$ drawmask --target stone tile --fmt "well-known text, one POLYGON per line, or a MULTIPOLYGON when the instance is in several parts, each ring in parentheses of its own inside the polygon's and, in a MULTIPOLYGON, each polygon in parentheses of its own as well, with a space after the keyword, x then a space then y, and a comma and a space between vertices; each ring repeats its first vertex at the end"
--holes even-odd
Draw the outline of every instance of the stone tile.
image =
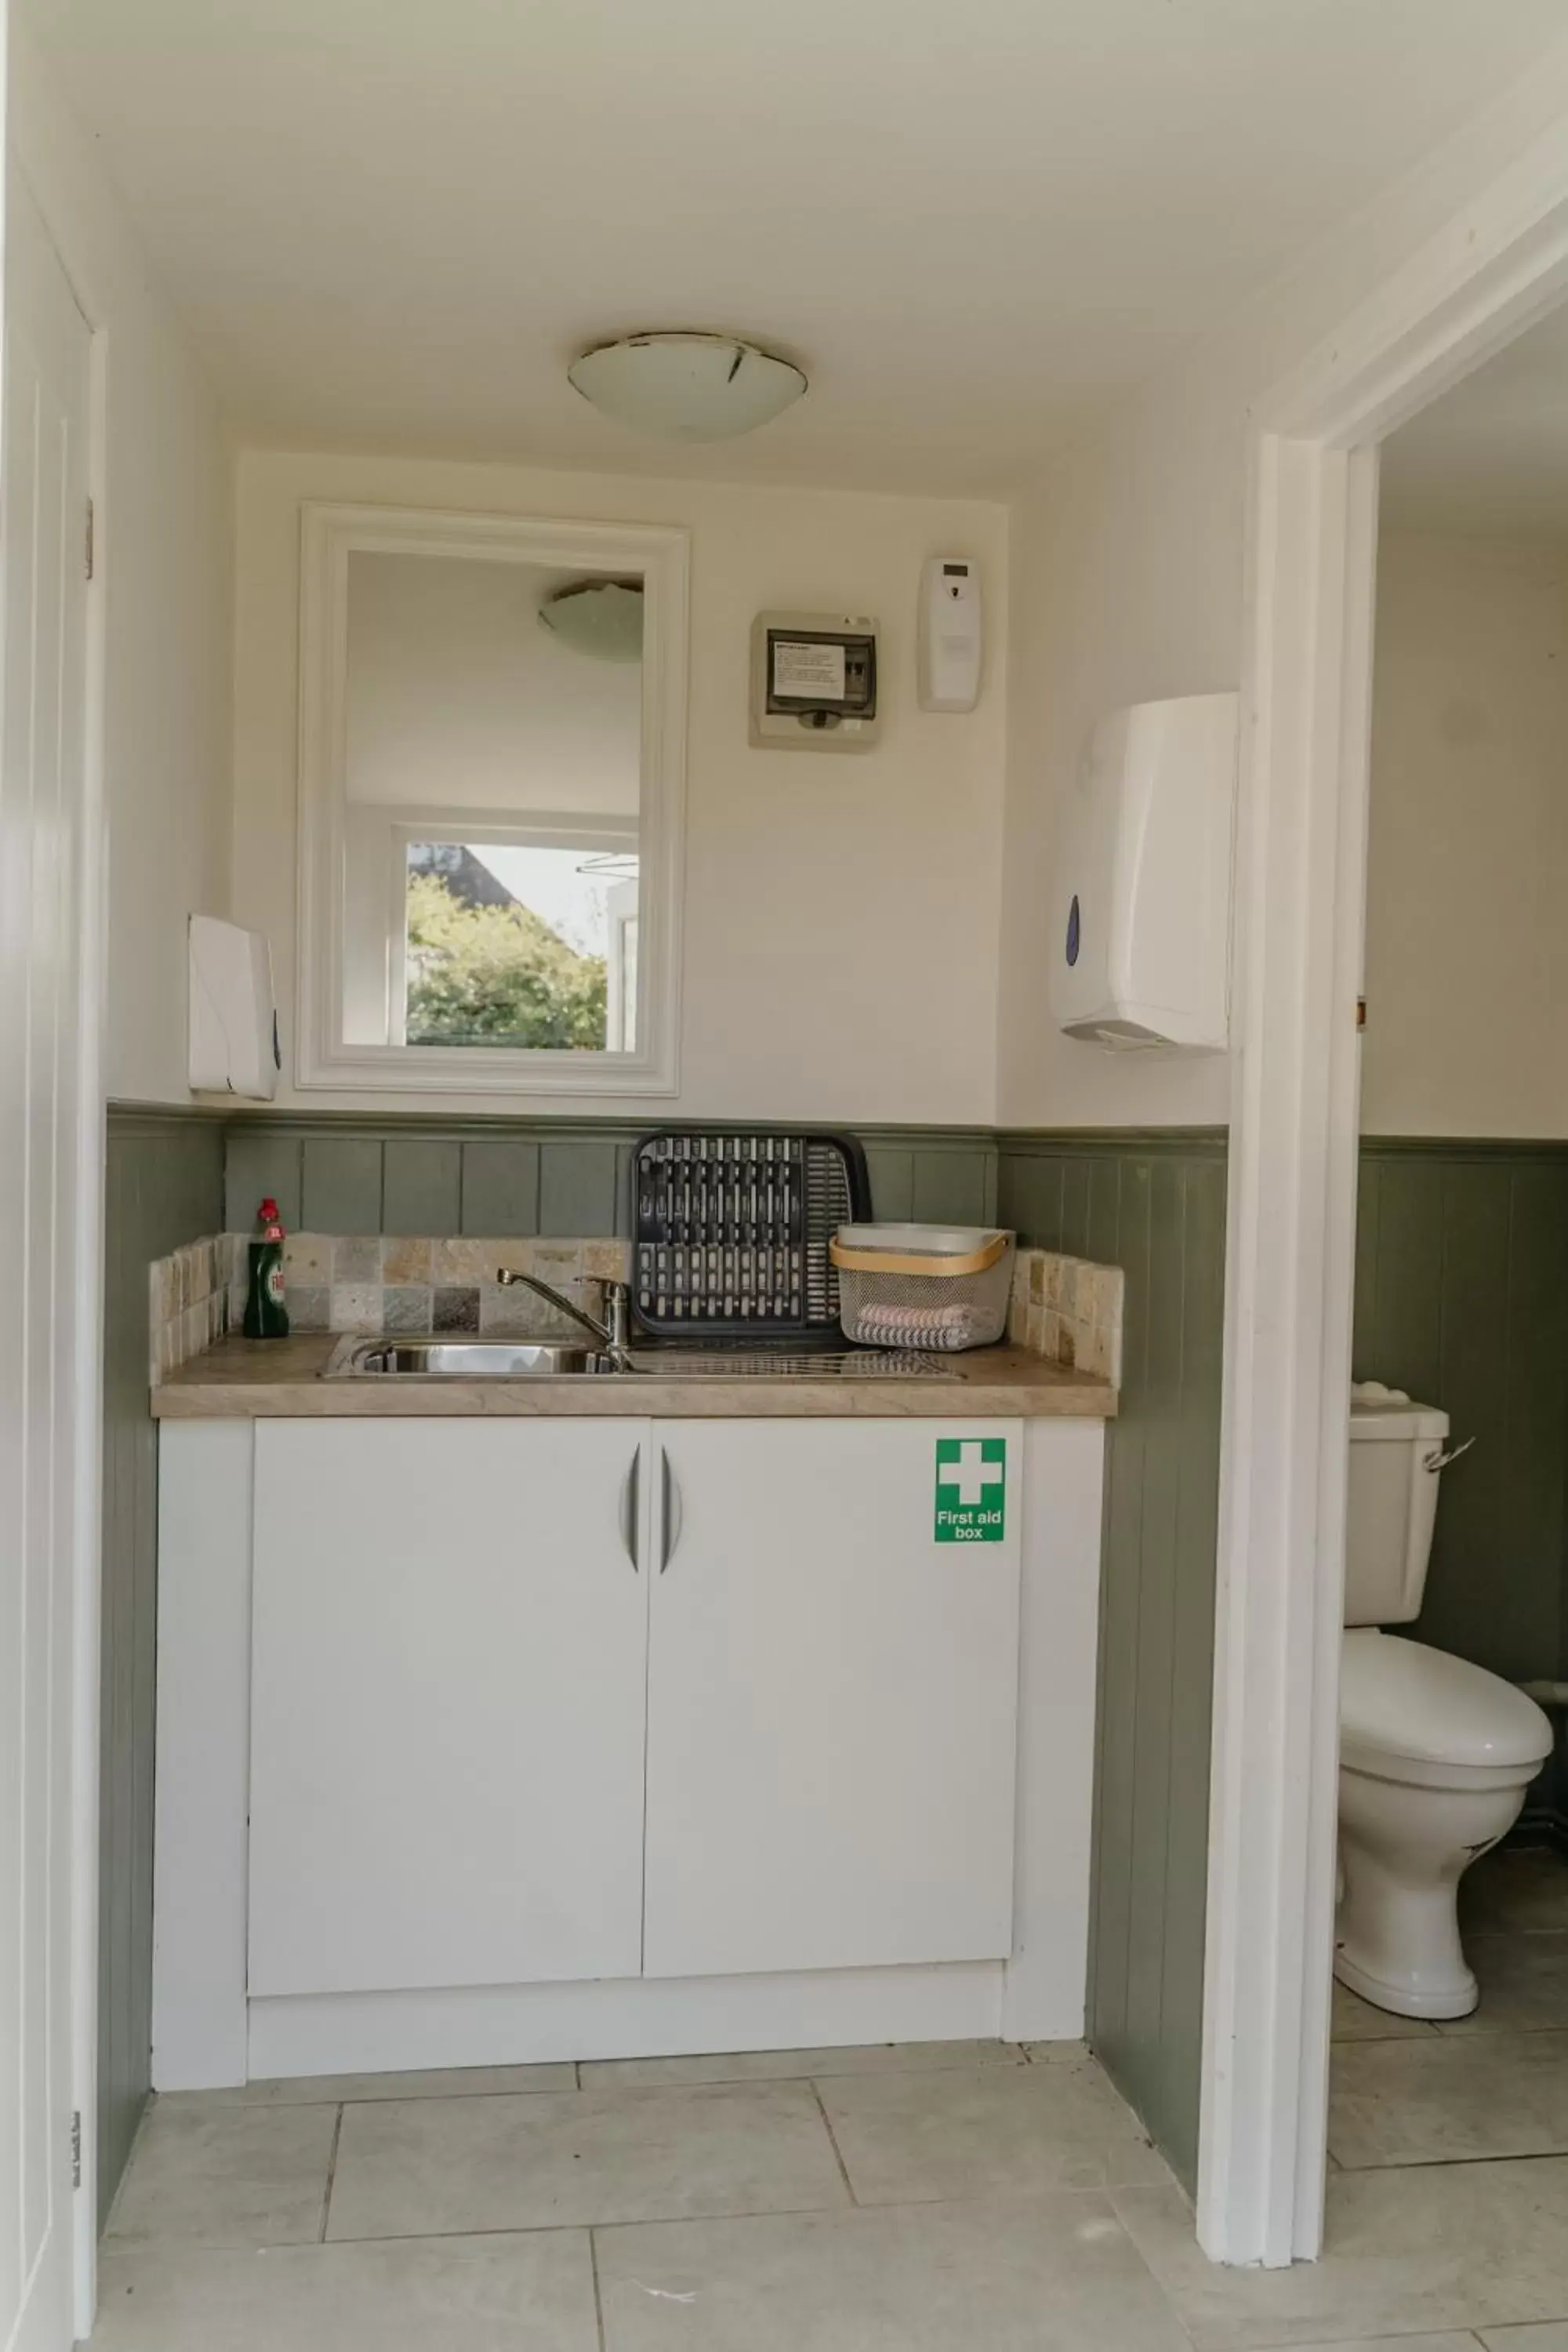
MULTIPOLYGON (((1478 2339, 1469 2330, 1426 2334, 1338 2339, 1331 2343, 1319 2342, 1296 2347, 1296 2352, 1477 2352, 1478 2339)), ((1266 2347, 1249 2347, 1249 2352, 1266 2352, 1266 2347)))
POLYGON ((436 1239, 432 1244, 432 1281, 438 1286, 478 1287, 481 1282, 494 1281, 497 1266, 525 1263, 523 1250, 513 1243, 516 1259, 496 1255, 501 1244, 489 1238, 436 1239))
POLYGON ((584 2087, 658 2087, 738 2081, 779 2080, 896 2071, 922 2071, 982 2064, 1016 2065, 1024 2063, 1020 2046, 996 2042, 960 2041, 649 2058, 584 2063, 581 2069, 584 2087))
POLYGON ((1409 2038, 1432 2038, 1437 2029, 1428 2021, 1404 2017, 1380 2010, 1335 1979, 1332 1986, 1331 2034, 1335 2041, 1385 2040, 1409 2038))
POLYGON ((437 1332, 477 1332, 479 1328, 480 1297, 478 1287, 441 1287, 435 1288, 432 1295, 432 1329, 437 1332))
POLYGON ((1098 2066, 1091 2061, 1039 2067, 973 2069, 823 2079, 817 2087, 856 2199, 862 2204, 890 2204, 1169 2180, 1166 2167, 1098 2066))
POLYGON ((612 1282, 629 1283, 631 1272, 631 1244, 623 1239, 586 1240, 582 1246, 582 1264, 584 1276, 600 1283, 612 1282))
POLYGON ((386 1286, 409 1285, 428 1286, 432 1278, 432 1255, 434 1244, 428 1238, 388 1237, 383 1239, 381 1245, 380 1278, 386 1286))
POLYGON ((338 2114, 333 2105, 211 2110, 176 2106, 156 2100, 140 2134, 105 2235, 108 2242, 253 2247, 314 2242, 321 2230, 338 2114))
POLYGON ((1551 2029, 1568 2030, 1568 1934, 1541 1931, 1509 1935, 1474 1935, 1466 1939, 1466 1954, 1479 1980, 1480 1999, 1478 2009, 1466 2018, 1443 2022, 1438 2029, 1445 2036, 1551 2029))
POLYGON ((888 2210, 805 2214, 605 2231, 596 2239, 606 2352, 1187 2352, 1185 2336, 1104 2197, 1089 2193, 888 2210))
POLYGON ((811 2087, 803 2083, 649 2092, 606 2092, 355 2105, 345 2107, 328 2231, 332 2240, 541 2228, 835 2207, 849 2201, 811 2087))
POLYGON ((339 1236, 332 1244, 332 1281, 334 1285, 380 1284, 381 1276, 381 1240, 375 1235, 339 1236))
POLYGON ((1342 2044, 1335 2050, 1331 2065, 1329 2139, 1333 2155, 1346 2168, 1568 2154, 1568 2033, 1540 2032, 1342 2044))
POLYGON ((1568 2319, 1536 2325, 1486 2329, 1481 2332, 1479 2340, 1489 2352, 1568 2352, 1568 2319))
POLYGON ((375 1332, 381 1328, 382 1294, 379 1284, 370 1283, 345 1284, 334 1282, 330 1294, 331 1328, 336 1331, 353 1332, 375 1332))
POLYGON ((567 2092, 575 2089, 575 2068, 570 2061, 520 2065, 261 2079, 230 2088, 164 2095, 160 2105, 173 2110, 259 2105, 268 2106, 480 2095, 567 2092))
POLYGON ((1544 1930, 1568 1933, 1568 1858, 1547 1847, 1513 1847, 1504 1845, 1485 1855, 1461 1878, 1459 1891, 1460 1928, 1468 1934, 1544 1930))
POLYGON ((297 1287, 290 1284, 286 1287, 286 1304, 292 1328, 301 1331, 324 1331, 331 1328, 331 1294, 330 1287, 311 1285, 297 1287))
POLYGON ((1568 2159, 1547 2159, 1330 2174, 1327 2185, 1327 2242, 1321 2261, 1271 2271, 1225 2268, 1209 2263, 1196 2242, 1188 2204, 1175 2188, 1112 2190, 1113 2204, 1181 2315, 1198 2352, 1259 2352, 1259 2347, 1315 2346, 1543 2319, 1568 2312, 1568 2159))
POLYGON ((384 1287, 381 1296, 381 1328, 388 1332, 426 1333, 432 1328, 432 1293, 428 1286, 400 1286, 384 1287))
POLYGON ((106 2249, 100 2268, 100 2314, 91 2339, 94 2352, 597 2352, 593 2261, 587 2233, 563 2231, 521 2236, 281 2248, 264 2252, 106 2249))

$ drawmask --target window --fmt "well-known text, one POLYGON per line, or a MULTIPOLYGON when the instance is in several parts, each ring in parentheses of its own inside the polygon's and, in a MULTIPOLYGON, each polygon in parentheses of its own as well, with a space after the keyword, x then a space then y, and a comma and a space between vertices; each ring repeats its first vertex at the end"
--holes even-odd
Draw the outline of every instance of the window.
POLYGON ((299 1084, 452 1090, 657 1093, 673 1090, 685 684, 685 541, 682 532, 310 507, 305 518, 301 610, 302 725, 299 1084))

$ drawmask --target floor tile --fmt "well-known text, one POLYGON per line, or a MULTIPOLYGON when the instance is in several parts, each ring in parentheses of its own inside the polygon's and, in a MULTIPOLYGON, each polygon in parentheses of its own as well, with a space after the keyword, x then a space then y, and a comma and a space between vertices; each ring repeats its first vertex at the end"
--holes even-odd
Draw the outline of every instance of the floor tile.
POLYGON ((595 2352, 597 2335, 591 2254, 586 2232, 561 2231, 503 2237, 289 2248, 258 2252, 107 2251, 100 2269, 100 2305, 91 2352, 595 2352))
POLYGON ((1568 2030, 1568 1933, 1540 1931, 1472 1936, 1466 1938, 1466 1954, 1481 1987, 1479 2008, 1468 2017, 1445 2022, 1437 2029, 1446 2035, 1463 2035, 1500 2031, 1568 2030))
MULTIPOLYGON (((1342 2339, 1295 2347, 1295 2352, 1478 2352, 1479 2339, 1470 2330, 1445 2331, 1441 2333, 1342 2339)), ((1259 2346, 1255 2352, 1268 2352, 1268 2347, 1259 2346)))
POLYGON ((1436 2030, 1430 2021, 1401 2016, 1382 2010, 1364 2000, 1336 1979, 1332 1985, 1331 2035, 1334 2040, 1382 2040, 1409 2038, 1431 2038, 1436 2030))
POLYGON ((1321 2260, 1277 2271, 1226 2269, 1209 2263, 1195 2242, 1189 2208, 1176 2189, 1115 2189, 1111 2200, 1188 2327, 1197 2352, 1249 2352, 1541 2320, 1568 2312, 1568 2158, 1331 2174, 1327 2184, 1327 2236, 1321 2260))
POLYGON ((1568 2319, 1522 2326, 1483 2330, 1479 2339, 1489 2352, 1568 2352, 1568 2319))
POLYGON ((142 2127, 105 2234, 110 2242, 254 2247, 315 2241, 321 2229, 339 2111, 331 2105, 278 2108, 180 2109, 160 2099, 154 2103, 142 2127))
POLYGON ((1568 2033, 1541 2032, 1341 2044, 1332 2053, 1329 2131, 1330 2148, 1346 2168, 1568 2153, 1568 2033))
POLYGON ((571 2062, 510 2066, 264 2079, 231 2088, 163 2095, 170 2108, 193 2109, 243 2105, 285 2105, 375 2100, 571 2091, 576 2087, 576 2072, 571 2062))
POLYGON ((886 2204, 984 2197, 1169 2179, 1163 2161, 1095 2063, 1082 2064, 825 2079, 817 2086, 856 2198, 862 2204, 886 2204))
POLYGON ((1510 1847, 1505 1845, 1482 1857, 1460 1880, 1458 1907, 1461 1932, 1481 1933, 1528 1930, 1568 1930, 1568 1858, 1549 1847, 1510 1847))
POLYGON ((606 2352, 1188 2352, 1183 2331, 1103 2196, 1091 2193, 966 2204, 603 2231, 596 2237, 606 2352))
POLYGON ((1017 2065, 1025 2063, 1021 2046, 1001 2042, 951 2041, 655 2058, 585 2062, 581 2068, 584 2088, 687 2085, 738 2081, 798 2079, 862 2073, 909 2072, 982 2065, 1017 2065))
POLYGON ((1087 2042, 1079 2041, 1034 2042, 1023 2045, 1030 2063, 1042 2064, 1064 2063, 1081 2063, 1089 2054, 1087 2042))
POLYGON ((589 2091, 574 2095, 363 2104, 345 2107, 327 2234, 335 2240, 566 2226, 840 2206, 849 2201, 811 2085, 785 2083, 658 2091, 589 2091))

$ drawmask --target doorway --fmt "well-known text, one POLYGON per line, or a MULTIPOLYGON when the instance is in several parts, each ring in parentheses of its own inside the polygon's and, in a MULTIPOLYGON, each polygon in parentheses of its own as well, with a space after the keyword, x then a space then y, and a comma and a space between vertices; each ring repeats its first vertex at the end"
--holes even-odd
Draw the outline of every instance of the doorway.
POLYGON ((1379 443, 1549 313, 1568 289, 1568 200, 1545 153, 1522 162, 1349 321, 1330 348, 1261 407, 1251 441, 1231 1117, 1226 1323, 1199 2231, 1205 2252, 1220 2262, 1278 2264, 1315 2257, 1322 2247, 1329 2038, 1328 1959, 1333 1933, 1346 1483, 1345 1403, 1351 1376, 1372 661, 1379 443))

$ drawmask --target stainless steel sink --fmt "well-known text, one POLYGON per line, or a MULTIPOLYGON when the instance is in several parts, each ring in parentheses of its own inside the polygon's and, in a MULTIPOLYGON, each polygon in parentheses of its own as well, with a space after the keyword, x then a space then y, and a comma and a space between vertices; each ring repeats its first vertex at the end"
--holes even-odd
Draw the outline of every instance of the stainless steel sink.
POLYGON ((613 1375, 617 1369, 608 1356, 572 1341, 552 1341, 395 1339, 348 1339, 337 1349, 327 1369, 327 1377, 506 1378, 613 1375))
POLYGON ((636 1351, 620 1365, 611 1356, 569 1340, 547 1341, 383 1338, 344 1338, 326 1368, 329 1378, 555 1378, 563 1376, 689 1378, 878 1378, 964 1377, 953 1360, 903 1351, 849 1349, 837 1352, 801 1352, 758 1347, 685 1349, 673 1344, 636 1351))

